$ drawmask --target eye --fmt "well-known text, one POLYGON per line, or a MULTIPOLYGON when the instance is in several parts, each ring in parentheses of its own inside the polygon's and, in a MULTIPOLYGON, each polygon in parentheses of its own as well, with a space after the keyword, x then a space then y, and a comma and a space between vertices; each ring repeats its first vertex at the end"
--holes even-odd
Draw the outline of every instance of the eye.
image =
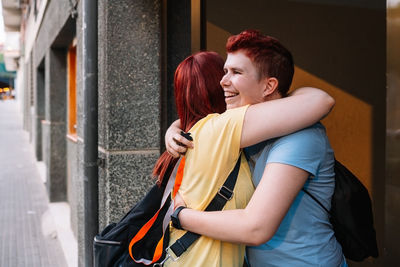
POLYGON ((241 72, 237 70, 236 70, 231 71, 235 74, 241 74, 241 72))
POLYGON ((226 68, 223 69, 223 70, 226 75, 227 73, 228 72, 226 68))

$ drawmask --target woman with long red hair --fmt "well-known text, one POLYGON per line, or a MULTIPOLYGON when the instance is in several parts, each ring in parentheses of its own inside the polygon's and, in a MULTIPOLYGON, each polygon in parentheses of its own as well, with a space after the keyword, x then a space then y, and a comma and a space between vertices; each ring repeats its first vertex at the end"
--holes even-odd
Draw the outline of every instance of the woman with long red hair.
MULTIPOLYGON (((225 111, 225 98, 238 96, 231 92, 224 92, 220 85, 220 81, 224 74, 223 67, 224 61, 216 52, 200 52, 186 58, 177 68, 174 83, 176 105, 181 128, 186 132, 190 132, 193 139, 194 148, 187 151, 185 155, 185 164, 178 194, 185 200, 186 206, 196 210, 204 210, 223 184, 237 161, 241 156, 241 164, 232 199, 226 203, 224 209, 240 209, 245 208, 252 195, 254 190, 248 165, 246 159, 241 154, 241 148, 258 143, 264 140, 287 134, 303 128, 316 122, 328 113, 334 104, 334 100, 321 90, 310 88, 300 89, 292 96, 277 100, 251 105, 246 105, 239 107, 232 107, 225 111)), ((175 262, 168 260, 165 265, 172 266, 242 266, 244 257, 244 245, 228 243, 202 236, 175 262)), ((156 163, 153 173, 160 183, 163 179, 168 179, 177 161, 165 151, 156 163)), ((261 94, 269 89, 270 83, 263 80, 258 80, 252 77, 251 90, 261 94)), ((172 244, 186 232, 172 227, 171 232, 170 244, 172 244)), ((251 70, 236 70, 239 76, 241 71, 253 71, 251 70)))
MULTIPOLYGON (((219 83, 224 74, 223 68, 224 60, 216 52, 200 52, 190 56, 183 61, 177 68, 174 79, 175 101, 176 107, 182 130, 186 132, 199 120, 212 113, 222 113, 226 110, 226 106, 224 98, 224 93, 219 83)), ((174 166, 178 159, 172 157, 166 150, 158 160, 153 170, 153 176, 158 177, 159 184, 165 176, 168 178, 172 169, 168 167, 174 166)))

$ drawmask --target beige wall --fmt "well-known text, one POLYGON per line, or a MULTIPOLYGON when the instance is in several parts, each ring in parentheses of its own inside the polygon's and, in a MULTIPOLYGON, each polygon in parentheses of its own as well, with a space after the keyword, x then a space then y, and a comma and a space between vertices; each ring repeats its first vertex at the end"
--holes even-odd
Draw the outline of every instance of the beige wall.
MULTIPOLYGON (((381 253, 383 254, 385 206, 385 132, 386 110, 385 46, 386 40, 385 27, 385 1, 378 0, 369 5, 347 5, 345 1, 266 1, 250 0, 244 5, 242 1, 219 0, 221 1, 207 1, 207 49, 216 51, 225 56, 224 48, 227 37, 248 28, 258 29, 265 33, 276 37, 293 52, 296 68, 292 88, 304 86, 312 86, 324 89, 336 99, 335 110, 323 121, 337 158, 352 170, 368 188, 373 199, 375 221, 381 253), (319 4, 329 2, 333 4, 319 4)), ((352 263, 351 266, 382 266, 382 257, 377 260, 370 259, 360 265, 352 263)))

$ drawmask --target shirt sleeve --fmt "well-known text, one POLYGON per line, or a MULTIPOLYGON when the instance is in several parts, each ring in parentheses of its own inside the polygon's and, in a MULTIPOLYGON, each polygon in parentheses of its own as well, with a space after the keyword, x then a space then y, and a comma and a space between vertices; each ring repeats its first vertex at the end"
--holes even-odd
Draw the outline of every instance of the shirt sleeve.
POLYGON ((320 165, 326 154, 326 140, 324 137, 325 131, 315 126, 313 126, 280 138, 275 141, 267 158, 266 163, 281 163, 293 166, 304 170, 315 176, 318 172, 320 165))
POLYGON ((183 179, 179 191, 188 206, 195 209, 204 210, 215 194, 225 181, 236 162, 240 154, 240 141, 244 117, 248 106, 246 106, 235 109, 231 109, 221 114, 211 114, 198 122, 195 125, 190 131, 192 134, 194 145, 194 149, 189 149, 186 153, 186 158, 183 179))
POLYGON ((228 110, 220 115, 214 116, 203 125, 198 125, 202 128, 199 135, 194 136, 195 143, 195 147, 199 146, 202 147, 209 156, 220 155, 231 155, 234 159, 232 160, 236 161, 240 148, 240 143, 244 118, 248 105, 241 107, 228 110))

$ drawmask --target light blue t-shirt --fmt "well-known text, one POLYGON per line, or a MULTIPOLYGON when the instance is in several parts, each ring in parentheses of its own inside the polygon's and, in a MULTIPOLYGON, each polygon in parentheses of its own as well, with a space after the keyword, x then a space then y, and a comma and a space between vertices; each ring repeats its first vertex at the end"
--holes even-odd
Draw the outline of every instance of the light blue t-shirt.
MULTIPOLYGON (((343 256, 341 247, 336 239, 326 211, 308 195, 300 191, 272 239, 260 246, 246 248, 247 257, 251 267, 278 266, 276 267, 294 266, 298 267, 305 266, 319 266, 330 267, 347 266, 343 256)), ((325 128, 319 123, 310 127, 286 136, 263 142, 245 149, 253 176, 255 187, 259 183, 267 163, 281 163, 291 165, 307 171, 310 175, 305 183, 304 188, 319 200, 329 210, 335 184, 334 177, 334 154, 326 135, 325 128)))

